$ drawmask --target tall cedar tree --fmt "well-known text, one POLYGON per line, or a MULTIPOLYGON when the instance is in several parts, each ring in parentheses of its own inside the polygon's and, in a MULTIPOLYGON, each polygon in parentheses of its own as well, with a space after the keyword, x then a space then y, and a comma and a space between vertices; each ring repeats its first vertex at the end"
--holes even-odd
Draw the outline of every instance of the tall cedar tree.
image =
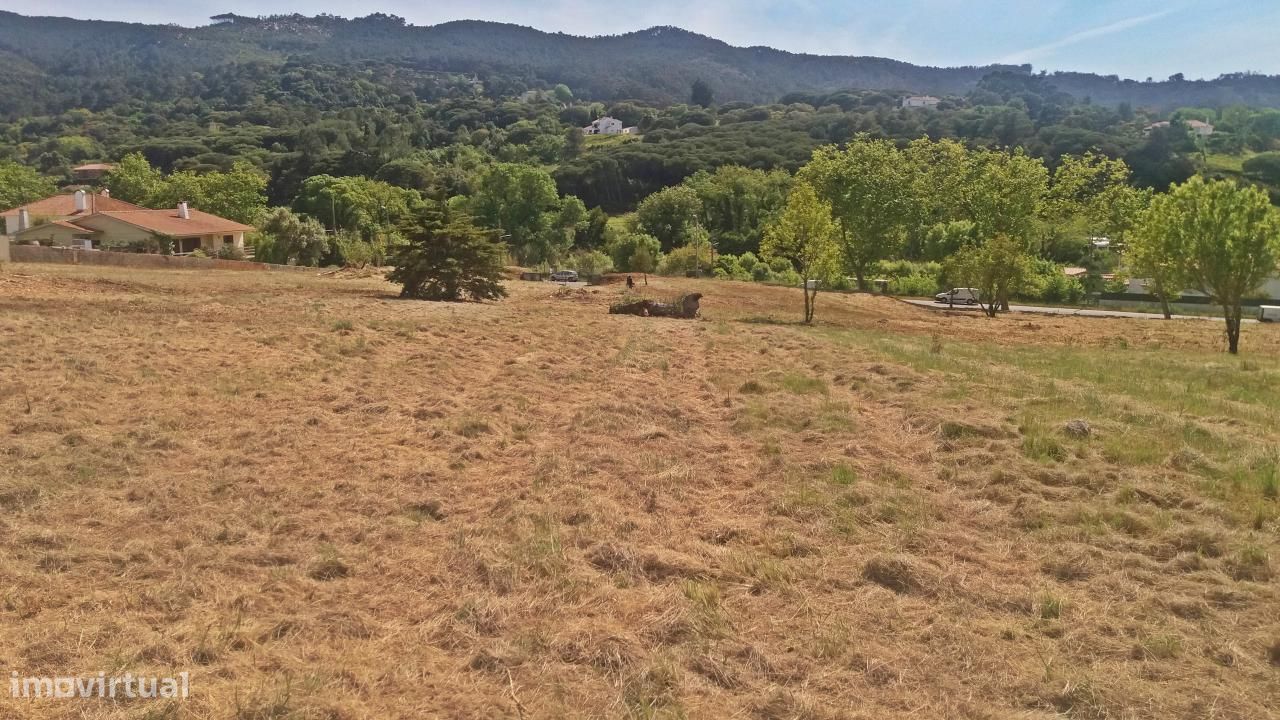
POLYGON ((432 218, 406 233, 408 241, 394 257, 394 269, 388 273, 388 280, 402 284, 401 297, 428 300, 448 301, 496 299, 506 296, 506 291, 501 284, 506 248, 492 233, 475 227, 469 216, 454 215, 438 221, 432 218))

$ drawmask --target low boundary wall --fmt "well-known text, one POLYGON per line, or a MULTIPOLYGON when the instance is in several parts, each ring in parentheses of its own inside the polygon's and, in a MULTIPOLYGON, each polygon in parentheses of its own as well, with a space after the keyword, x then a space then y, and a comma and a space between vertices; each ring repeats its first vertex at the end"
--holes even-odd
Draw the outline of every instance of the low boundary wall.
POLYGON ((319 268, 276 265, 259 262, 151 254, 131 253, 71 248, 57 248, 29 245, 11 245, 9 249, 11 262, 44 263, 162 269, 269 271, 318 272, 319 268))

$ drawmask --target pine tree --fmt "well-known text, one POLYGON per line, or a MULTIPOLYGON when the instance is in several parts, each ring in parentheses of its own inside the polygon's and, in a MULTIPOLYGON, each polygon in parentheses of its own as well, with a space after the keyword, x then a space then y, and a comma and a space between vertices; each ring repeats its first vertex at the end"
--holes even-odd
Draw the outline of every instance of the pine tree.
POLYGON ((469 217, 456 215, 440 221, 430 220, 408 233, 408 242, 397 253, 394 259, 394 268, 388 275, 388 280, 402 284, 401 297, 428 300, 458 301, 467 298, 473 300, 496 299, 506 296, 506 291, 501 284, 506 248, 493 234, 475 227, 469 217))

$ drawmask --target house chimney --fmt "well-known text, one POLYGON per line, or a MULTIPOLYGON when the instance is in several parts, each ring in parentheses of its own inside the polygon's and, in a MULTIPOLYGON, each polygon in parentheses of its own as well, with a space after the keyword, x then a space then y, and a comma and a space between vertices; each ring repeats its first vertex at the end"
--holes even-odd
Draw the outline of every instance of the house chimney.
POLYGON ((25 208, 21 208, 18 210, 17 223, 17 232, 21 232, 28 229, 30 226, 30 219, 28 210, 25 208))
POLYGON ((74 204, 75 212, 79 213, 83 212, 87 209, 86 204, 86 194, 84 190, 77 190, 74 194, 74 204))
POLYGON ((190 218, 188 204, 185 200, 178 203, 177 210, 179 219, 187 220, 190 218))

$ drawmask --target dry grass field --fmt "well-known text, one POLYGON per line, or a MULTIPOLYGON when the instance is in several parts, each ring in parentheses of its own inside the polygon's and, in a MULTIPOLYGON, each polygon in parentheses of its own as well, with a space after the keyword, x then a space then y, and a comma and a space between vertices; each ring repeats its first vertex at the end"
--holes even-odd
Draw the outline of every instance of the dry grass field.
POLYGON ((192 673, 187 701, 0 700, 4 718, 1029 718, 1270 719, 1280 708, 1280 326, 1246 326, 1240 359, 1223 355, 1220 323, 938 314, 879 297, 820 295, 815 327, 798 326, 800 291, 727 282, 652 280, 646 291, 662 298, 693 287, 706 294, 699 322, 607 315, 618 285, 572 292, 516 281, 503 303, 439 304, 398 300, 381 279, 9 265, 0 276, 0 667, 27 675, 192 673))

